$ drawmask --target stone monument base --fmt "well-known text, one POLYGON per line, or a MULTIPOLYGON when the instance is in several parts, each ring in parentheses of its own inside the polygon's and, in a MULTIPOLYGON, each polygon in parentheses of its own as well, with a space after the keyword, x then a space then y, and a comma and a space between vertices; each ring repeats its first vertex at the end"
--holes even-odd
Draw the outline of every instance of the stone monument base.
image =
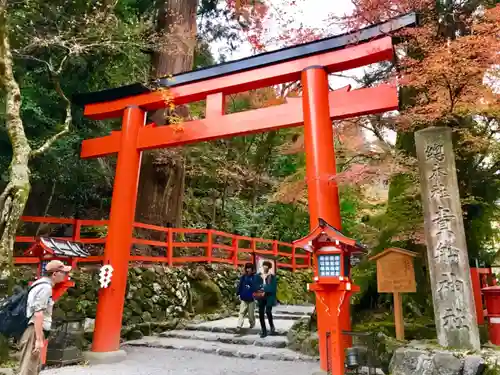
POLYGON ((482 375, 485 370, 493 374, 500 374, 500 351, 489 349, 483 349, 478 352, 474 352, 463 350, 454 350, 442 348, 435 344, 427 342, 419 342, 415 341, 410 343, 406 346, 396 350, 392 358, 389 369, 391 375, 424 375, 435 374, 458 375, 482 375))
POLYGON ((120 362, 125 360, 127 353, 123 350, 117 350, 119 351, 107 352, 84 352, 84 359, 91 364, 108 364, 120 362))
POLYGON ((52 348, 49 346, 46 359, 46 364, 51 366, 58 365, 65 366, 80 363, 83 359, 82 351, 75 346, 70 346, 63 348, 52 348))

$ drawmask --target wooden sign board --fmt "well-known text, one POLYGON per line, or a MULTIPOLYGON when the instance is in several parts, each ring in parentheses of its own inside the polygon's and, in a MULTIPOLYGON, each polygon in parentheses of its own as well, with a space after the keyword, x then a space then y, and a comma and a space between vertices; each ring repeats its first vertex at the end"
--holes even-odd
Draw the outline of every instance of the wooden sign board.
POLYGON ((370 260, 376 260, 377 268, 377 283, 379 293, 412 293, 416 292, 416 284, 413 260, 418 254, 402 249, 394 248, 390 248, 371 258, 370 260))
POLYGON ((396 340, 404 341, 404 329, 403 306, 401 293, 409 293, 416 292, 416 286, 413 260, 418 254, 403 249, 395 248, 389 248, 369 259, 377 262, 377 281, 379 293, 393 293, 394 301, 394 314, 395 320, 396 340))

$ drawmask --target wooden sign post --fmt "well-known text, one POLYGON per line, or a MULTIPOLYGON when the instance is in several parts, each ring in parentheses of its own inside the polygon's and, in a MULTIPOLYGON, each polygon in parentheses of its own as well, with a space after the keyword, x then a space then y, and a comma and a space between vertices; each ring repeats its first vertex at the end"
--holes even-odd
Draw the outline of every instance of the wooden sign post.
POLYGON ((377 288, 379 293, 393 293, 394 301, 394 311, 396 335, 397 340, 404 340, 404 325, 401 293, 412 293, 416 292, 416 286, 413 260, 418 254, 403 249, 395 248, 389 248, 369 259, 377 262, 377 288))

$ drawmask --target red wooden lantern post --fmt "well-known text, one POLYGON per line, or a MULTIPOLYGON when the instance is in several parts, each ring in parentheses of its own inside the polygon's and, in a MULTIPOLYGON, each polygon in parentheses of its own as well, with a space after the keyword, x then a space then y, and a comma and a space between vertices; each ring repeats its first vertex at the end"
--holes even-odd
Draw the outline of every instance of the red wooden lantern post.
MULTIPOLYGON (((337 36, 212 67, 179 74, 170 79, 160 79, 156 84, 170 90, 169 95, 176 105, 206 100, 206 119, 184 122, 181 130, 171 126, 158 126, 154 123, 145 125, 145 113, 167 107, 164 92, 151 90, 140 84, 131 85, 99 92, 77 95, 72 102, 85 106, 85 115, 94 119, 123 118, 122 130, 103 137, 83 141, 81 154, 82 158, 101 157, 118 152, 118 159, 107 242, 105 249, 105 262, 115 268, 110 287, 100 292, 92 350, 99 353, 118 351, 122 316, 132 236, 132 230, 140 163, 140 155, 143 150, 177 146, 198 142, 280 129, 304 124, 307 159, 307 177, 312 230, 320 216, 340 231, 340 214, 336 184, 329 179, 336 173, 331 120, 389 111, 398 108, 397 87, 389 85, 350 91, 350 87, 329 92, 327 73, 351 69, 393 58, 393 45, 388 33, 416 23, 416 15, 410 14, 349 34, 337 36), (304 90, 303 100, 288 98, 286 104, 226 115, 224 105, 226 95, 288 82, 302 79, 304 90), (348 47, 354 41, 359 43, 348 47)), ((349 310, 341 310, 342 328, 349 329, 349 310)), ((330 284, 340 291, 348 287, 345 282, 330 284)), ((232 243, 236 254, 238 242, 232 243)), ((328 298, 336 298, 332 294, 328 292, 328 298)))
POLYGON ((313 253, 314 275, 314 283, 309 285, 309 289, 316 293, 316 302, 317 322, 319 338, 320 360, 321 369, 333 374, 344 375, 344 350, 351 345, 350 338, 342 334, 343 331, 350 331, 351 324, 350 317, 350 298, 354 292, 359 291, 359 287, 353 285, 350 279, 351 259, 352 255, 365 252, 363 247, 354 240, 347 237, 320 218, 318 226, 312 230, 310 234, 294 243, 313 253))

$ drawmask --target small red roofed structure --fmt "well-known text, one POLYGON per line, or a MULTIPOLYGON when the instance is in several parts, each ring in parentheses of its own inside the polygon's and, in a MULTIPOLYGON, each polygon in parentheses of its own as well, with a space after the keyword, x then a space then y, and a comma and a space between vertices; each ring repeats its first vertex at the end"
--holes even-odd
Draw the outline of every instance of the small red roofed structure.
MULTIPOLYGON (((23 254, 26 256, 34 256, 40 259, 37 272, 37 278, 44 276, 45 272, 45 267, 47 263, 53 260, 59 260, 74 267, 74 263, 77 258, 84 258, 91 255, 78 244, 78 243, 65 240, 61 240, 53 238, 41 237, 23 254)), ((52 297, 55 302, 67 291, 67 289, 75 285, 68 275, 65 281, 56 285, 54 284, 52 297)))

